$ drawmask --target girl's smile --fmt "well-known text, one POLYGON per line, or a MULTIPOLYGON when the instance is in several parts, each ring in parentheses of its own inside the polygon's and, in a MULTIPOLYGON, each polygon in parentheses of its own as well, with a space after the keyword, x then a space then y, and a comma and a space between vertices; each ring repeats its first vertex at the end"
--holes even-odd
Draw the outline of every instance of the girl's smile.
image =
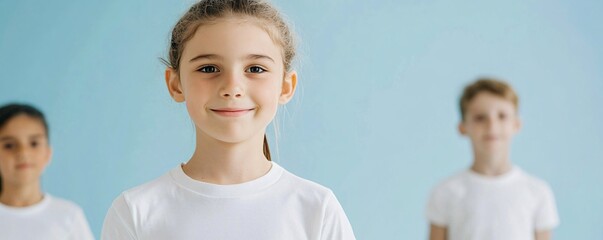
POLYGON ((210 108, 210 110, 218 115, 226 117, 238 117, 246 115, 251 112, 255 111, 256 108, 210 108))
POLYGON ((29 169, 34 167, 34 165, 29 163, 20 163, 15 166, 16 169, 19 170, 29 169))

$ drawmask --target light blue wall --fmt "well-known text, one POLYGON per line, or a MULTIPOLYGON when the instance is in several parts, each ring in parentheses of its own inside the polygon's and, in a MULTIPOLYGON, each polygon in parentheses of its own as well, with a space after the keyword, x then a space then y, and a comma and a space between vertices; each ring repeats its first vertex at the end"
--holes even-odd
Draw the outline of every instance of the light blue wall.
MULTIPOLYGON (((279 115, 278 162, 294 173, 332 188, 344 207, 359 239, 426 239, 427 223, 423 213, 426 200, 432 186, 447 176, 467 167, 471 160, 468 141, 455 132, 458 118, 456 101, 463 86, 480 74, 507 78, 520 94, 524 127, 514 143, 513 160, 524 169, 548 181, 555 192, 562 223, 555 233, 557 239, 602 239, 603 232, 603 116, 603 2, 558 0, 464 1, 299 1, 279 1, 275 2, 291 20, 301 40, 298 67, 301 84, 296 97, 279 115)), ((95 234, 99 235, 104 216, 113 199, 122 191, 155 178, 189 157, 193 150, 194 132, 183 105, 172 102, 164 86, 163 67, 157 58, 165 56, 170 28, 193 1, 62 1, 0 1, 0 104, 12 101, 25 101, 41 107, 49 117, 54 158, 43 179, 45 190, 57 196, 73 200, 84 208, 95 234)), ((272 135, 272 149, 277 148, 272 135)))

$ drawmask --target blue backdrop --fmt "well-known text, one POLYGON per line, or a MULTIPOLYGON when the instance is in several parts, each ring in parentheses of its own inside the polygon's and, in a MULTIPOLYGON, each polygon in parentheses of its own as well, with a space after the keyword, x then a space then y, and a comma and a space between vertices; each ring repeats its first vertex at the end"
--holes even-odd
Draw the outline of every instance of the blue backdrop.
MULTIPOLYGON (((359 239, 425 239, 428 231, 424 211, 429 191, 440 180, 469 166, 471 159, 469 142, 457 133, 457 99, 464 85, 481 75, 497 76, 508 80, 520 94, 520 113, 525 125, 513 144, 512 160, 525 170, 549 182, 555 192, 562 223, 555 233, 557 239, 603 239, 603 108, 603 1, 542 0, 478 1, 415 1, 291 1, 279 0, 274 3, 289 17, 300 39, 297 67, 300 78, 300 87, 294 100, 280 111, 269 136, 278 162, 292 172, 332 188, 345 209, 359 239)), ((52 194, 75 201, 84 208, 95 235, 99 236, 104 216, 113 199, 122 191, 160 176, 175 165, 188 159, 194 148, 194 129, 183 105, 172 102, 164 85, 162 65, 158 59, 166 55, 170 29, 193 1, 117 1, 5 1, 0 1, 0 105, 14 100, 32 103, 42 108, 49 118, 54 158, 43 178, 44 189, 52 194)))

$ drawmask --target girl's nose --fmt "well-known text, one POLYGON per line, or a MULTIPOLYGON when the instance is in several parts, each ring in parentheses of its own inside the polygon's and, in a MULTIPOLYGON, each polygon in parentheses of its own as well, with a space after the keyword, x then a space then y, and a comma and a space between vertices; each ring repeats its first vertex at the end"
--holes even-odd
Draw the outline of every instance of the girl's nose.
POLYGON ((27 151, 24 147, 17 147, 16 152, 15 150, 16 156, 17 161, 24 161, 29 153, 27 151))
POLYGON ((226 97, 224 98, 229 98, 233 97, 235 98, 239 98, 243 96, 243 92, 241 89, 237 87, 238 88, 229 89, 225 89, 221 91, 221 96, 226 97))
POLYGON ((236 74, 230 74, 226 80, 225 78, 225 83, 221 89, 219 95, 225 98, 240 98, 244 96, 244 92, 242 84, 240 80, 241 78, 240 76, 236 76, 236 74))

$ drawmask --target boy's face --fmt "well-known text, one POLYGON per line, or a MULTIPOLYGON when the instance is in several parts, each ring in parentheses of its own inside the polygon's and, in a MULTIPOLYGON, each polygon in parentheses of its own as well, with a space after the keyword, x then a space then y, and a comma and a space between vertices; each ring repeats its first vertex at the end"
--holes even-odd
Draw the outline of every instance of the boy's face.
POLYGON ((481 92, 474 97, 467 106, 465 118, 459 125, 459 129, 462 134, 469 137, 475 152, 483 153, 490 155, 507 154, 509 150, 509 146, 512 138, 520 129, 520 123, 515 106, 512 102, 501 97, 488 92, 481 92))

